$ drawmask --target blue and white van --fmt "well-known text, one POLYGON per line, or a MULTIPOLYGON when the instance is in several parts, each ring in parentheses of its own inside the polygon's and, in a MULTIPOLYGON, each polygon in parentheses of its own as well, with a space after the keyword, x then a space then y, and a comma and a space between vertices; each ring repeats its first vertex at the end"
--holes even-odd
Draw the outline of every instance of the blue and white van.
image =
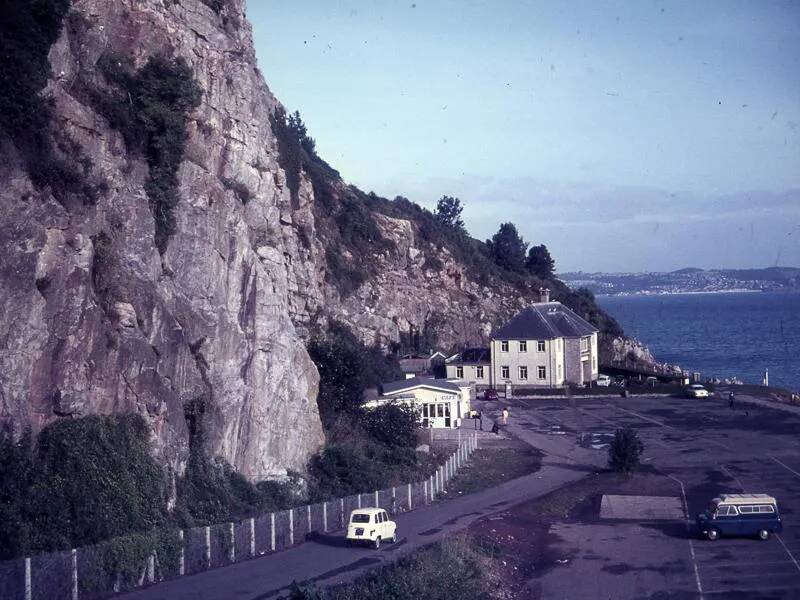
POLYGON ((706 537, 710 540, 715 540, 722 536, 757 536, 763 540, 768 539, 772 533, 780 533, 783 529, 777 503, 775 498, 766 494, 723 494, 712 500, 707 510, 697 516, 697 525, 700 535, 706 537))

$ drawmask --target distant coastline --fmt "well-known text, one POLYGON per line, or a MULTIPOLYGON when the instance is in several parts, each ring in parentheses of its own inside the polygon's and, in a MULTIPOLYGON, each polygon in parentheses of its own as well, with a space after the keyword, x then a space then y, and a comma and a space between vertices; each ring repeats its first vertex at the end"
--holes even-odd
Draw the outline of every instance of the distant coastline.
POLYGON ((728 294, 758 292, 777 292, 800 291, 800 268, 788 267, 772 267, 761 269, 724 269, 708 270, 689 268, 670 272, 602 273, 571 272, 559 274, 559 278, 573 289, 585 288, 597 296, 639 296, 697 294, 728 294))
MULTIPOLYGON (((626 297, 645 296, 649 297, 658 296, 702 295, 723 294, 754 293, 763 293, 767 290, 755 289, 743 289, 700 290, 670 291, 644 291, 632 292, 602 293, 594 294, 598 297, 626 297)), ((789 293, 800 290, 785 290, 789 293)))

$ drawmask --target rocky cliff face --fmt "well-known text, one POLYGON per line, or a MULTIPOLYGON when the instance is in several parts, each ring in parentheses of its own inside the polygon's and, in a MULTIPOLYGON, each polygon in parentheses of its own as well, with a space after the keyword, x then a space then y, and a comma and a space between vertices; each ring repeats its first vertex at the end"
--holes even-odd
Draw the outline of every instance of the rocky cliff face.
POLYGON ((285 262, 298 254, 281 221, 291 204, 276 158, 276 144, 268 122, 276 102, 257 69, 249 30, 240 0, 226 1, 219 12, 199 0, 75 0, 49 56, 53 74, 43 94, 53 101, 52 133, 57 150, 66 158, 90 161, 90 180, 101 183, 92 203, 68 195, 57 200, 49 186, 34 186, 12 143, 4 137, 1 179, 0 270, 0 340, 0 419, 18 432, 26 423, 37 429, 60 416, 98 413, 139 412, 153 424, 154 440, 163 458, 179 471, 187 453, 187 429, 182 405, 200 397, 208 402, 211 450, 254 479, 280 475, 288 468, 300 470, 324 441, 316 404, 318 375, 291 320, 292 284, 285 262), (154 244, 154 218, 145 189, 149 167, 144 157, 132 152, 122 134, 79 92, 84 81, 106 86, 97 66, 103 56, 128 56, 139 69, 151 57, 184 58, 203 94, 199 106, 189 115, 187 148, 177 176, 179 201, 174 213, 176 228, 162 257, 154 244), (245 204, 237 190, 246 188, 251 196, 245 204))
MULTIPOLYGON (((178 472, 187 457, 187 426, 182 407, 199 398, 208 406, 210 449, 252 479, 280 476, 287 469, 301 470, 324 441, 316 404, 318 374, 304 347, 309 336, 331 318, 346 321, 365 342, 391 346, 421 333, 444 347, 486 341, 492 327, 532 300, 540 282, 512 280, 502 274, 476 274, 475 267, 456 246, 432 238, 422 213, 407 202, 392 203, 347 187, 329 167, 293 162, 280 126, 282 110, 258 70, 242 0, 74 0, 48 56, 53 72, 41 94, 53 104, 48 132, 57 156, 80 167, 86 186, 63 193, 35 178, 13 136, 3 135, 0 198, 0 313, 0 421, 17 433, 27 424, 36 430, 55 418, 92 413, 138 412, 150 420, 157 452, 178 472), (146 119, 124 125, 131 106, 148 102, 149 96, 118 88, 126 68, 139 73, 154 58, 184 61, 202 94, 186 115, 186 146, 173 182, 177 203, 168 216, 154 199, 155 158, 165 152, 152 140, 137 148, 133 141, 146 119), (161 235, 172 218, 171 236, 161 235)), ((589 317, 584 301, 555 281, 555 295, 589 317)))

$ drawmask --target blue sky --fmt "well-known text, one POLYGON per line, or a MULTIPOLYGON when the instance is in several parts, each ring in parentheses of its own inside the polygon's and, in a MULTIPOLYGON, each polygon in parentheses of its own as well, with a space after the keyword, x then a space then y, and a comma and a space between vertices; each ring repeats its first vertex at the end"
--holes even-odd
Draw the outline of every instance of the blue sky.
POLYGON ((548 244, 560 270, 666 270, 688 266, 744 267, 800 264, 800 2, 649 2, 373 1, 252 1, 249 6, 259 65, 271 89, 289 110, 300 110, 320 152, 350 182, 390 198, 400 194, 431 208, 442 193, 461 197, 466 224, 475 237, 488 238, 502 221, 513 220, 528 241, 548 244))

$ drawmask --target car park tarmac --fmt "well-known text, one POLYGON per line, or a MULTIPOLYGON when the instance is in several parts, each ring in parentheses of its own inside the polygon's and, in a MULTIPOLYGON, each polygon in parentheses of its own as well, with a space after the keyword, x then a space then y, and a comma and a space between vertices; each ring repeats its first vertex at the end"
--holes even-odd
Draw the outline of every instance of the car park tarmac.
POLYGON ((560 540, 555 547, 565 558, 564 562, 555 562, 547 572, 531 580, 532 597, 561 598, 594 597, 635 598, 701 597, 752 598, 800 598, 800 416, 774 407, 739 402, 734 410, 722 399, 707 399, 631 397, 627 398, 511 401, 516 423, 510 430, 533 444, 554 444, 556 439, 542 440, 544 428, 556 425, 569 432, 575 446, 604 455, 606 448, 585 441, 627 425, 636 428, 645 445, 642 464, 668 481, 662 495, 680 495, 685 506, 684 520, 609 522, 589 514, 551 524, 551 531, 560 540), (724 538, 713 542, 698 538, 694 517, 706 508, 712 498, 723 493, 767 493, 777 498, 784 524, 784 532, 765 541, 752 538, 724 538))

